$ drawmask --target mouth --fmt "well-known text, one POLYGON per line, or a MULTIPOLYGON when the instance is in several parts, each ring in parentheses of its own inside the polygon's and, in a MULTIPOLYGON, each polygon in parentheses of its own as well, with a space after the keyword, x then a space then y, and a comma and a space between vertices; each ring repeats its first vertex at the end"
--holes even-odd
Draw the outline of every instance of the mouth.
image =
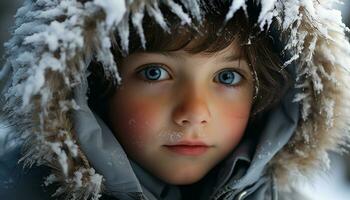
POLYGON ((176 153, 177 154, 189 156, 198 156, 203 154, 208 151, 209 148, 213 146, 208 145, 203 142, 199 141, 181 141, 175 144, 165 145, 162 145, 172 152, 176 153))

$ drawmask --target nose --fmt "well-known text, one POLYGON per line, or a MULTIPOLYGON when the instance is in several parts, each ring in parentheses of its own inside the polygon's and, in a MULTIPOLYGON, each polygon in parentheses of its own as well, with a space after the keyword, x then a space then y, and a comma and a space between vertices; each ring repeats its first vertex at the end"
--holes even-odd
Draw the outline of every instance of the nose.
POLYGON ((207 125, 210 121, 211 115, 208 106, 208 99, 207 99, 205 94, 201 93, 197 90, 188 90, 187 92, 183 94, 181 98, 178 102, 179 102, 176 106, 173 112, 173 119, 175 123, 183 127, 186 126, 195 126, 202 127, 207 125))

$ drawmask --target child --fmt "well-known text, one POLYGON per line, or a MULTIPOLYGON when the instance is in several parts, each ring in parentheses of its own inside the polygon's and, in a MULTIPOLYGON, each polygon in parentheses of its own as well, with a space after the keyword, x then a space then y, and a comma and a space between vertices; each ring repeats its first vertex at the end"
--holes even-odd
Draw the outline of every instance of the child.
POLYGON ((294 192, 298 178, 310 174, 315 168, 324 169, 328 150, 334 150, 348 139, 346 116, 347 80, 349 76, 344 63, 350 61, 348 41, 344 38, 344 27, 339 19, 323 18, 326 13, 338 14, 321 4, 310 1, 306 4, 289 0, 279 2, 265 1, 258 3, 254 1, 165 1, 161 3, 150 1, 97 1, 28 2, 18 13, 20 26, 15 33, 14 39, 8 43, 9 60, 2 72, 12 76, 3 88, 6 115, 21 135, 23 153, 13 148, 4 153, 3 160, 7 159, 1 178, 5 186, 0 192, 7 199, 27 199, 29 195, 36 199, 60 198, 79 199, 272 199, 303 198, 294 192), (13 176, 18 171, 9 169, 18 156, 25 166, 42 166, 17 177, 13 176), (28 184, 37 186, 34 190, 26 190, 28 184), (40 182, 49 187, 40 188, 40 182))

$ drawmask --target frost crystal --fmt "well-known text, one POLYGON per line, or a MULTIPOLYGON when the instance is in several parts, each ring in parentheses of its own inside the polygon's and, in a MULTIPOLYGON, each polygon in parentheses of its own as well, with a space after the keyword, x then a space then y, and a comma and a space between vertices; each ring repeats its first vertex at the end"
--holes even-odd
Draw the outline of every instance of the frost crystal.
POLYGON ((142 4, 137 10, 133 11, 132 16, 132 23, 133 25, 136 29, 140 38, 143 49, 147 48, 146 47, 146 42, 142 25, 142 21, 144 16, 144 4, 142 4))
POLYGON ((126 11, 126 9, 125 0, 118 0, 120 1, 114 0, 94 0, 94 3, 104 9, 105 12, 107 17, 106 20, 107 29, 109 29, 116 24, 117 24, 120 22, 124 15, 126 11))
POLYGON ((190 0, 192 1, 185 0, 181 0, 181 1, 188 11, 190 11, 194 17, 195 17, 197 21, 201 21, 202 19, 202 14, 200 10, 199 1, 200 0, 190 0))
POLYGON ((60 163, 62 169, 65 176, 69 175, 68 174, 68 169, 67 154, 63 151, 61 147, 62 147, 60 143, 48 143, 48 144, 51 148, 53 152, 57 155, 59 163, 60 163))
POLYGON ((173 13, 174 13, 182 19, 182 25, 185 24, 186 24, 190 25, 192 20, 191 19, 183 10, 181 6, 173 1, 171 0, 166 1, 167 4, 173 13))
POLYGON ((74 174, 74 180, 76 188, 80 188, 82 185, 82 179, 83 175, 81 171, 76 171, 74 174))
POLYGON ((225 21, 227 22, 227 21, 231 19, 238 9, 239 10, 240 8, 244 8, 242 9, 246 10, 246 7, 245 0, 235 0, 237 1, 232 1, 232 3, 229 9, 229 12, 227 13, 225 21))
POLYGON ((44 185, 46 186, 50 185, 58 180, 56 176, 57 175, 51 174, 49 176, 45 178, 44 185))
POLYGON ((121 43, 122 49, 123 50, 126 52, 128 52, 129 46, 129 16, 130 15, 126 14, 124 19, 120 22, 117 28, 119 35, 121 39, 121 43))
POLYGON ((165 30, 169 32, 169 28, 168 27, 161 11, 158 5, 158 3, 154 2, 150 5, 146 5, 146 9, 149 15, 153 17, 156 22, 165 30))
POLYGON ((261 9, 260 14, 258 20, 259 24, 260 22, 260 27, 262 30, 266 23, 268 27, 269 27, 272 22, 273 17, 275 17, 274 10, 273 10, 275 6, 277 0, 261 0, 261 9))
POLYGON ((75 142, 74 142, 70 139, 66 139, 64 143, 66 144, 71 153, 72 153, 73 157, 77 157, 78 155, 78 147, 75 142))

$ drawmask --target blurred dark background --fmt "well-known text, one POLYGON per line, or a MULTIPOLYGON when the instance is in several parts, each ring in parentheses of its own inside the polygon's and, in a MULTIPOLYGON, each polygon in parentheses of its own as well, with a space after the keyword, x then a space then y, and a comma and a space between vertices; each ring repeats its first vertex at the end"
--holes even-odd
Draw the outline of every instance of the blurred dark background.
MULTIPOLYGON (((13 27, 14 23, 14 18, 17 8, 21 5, 24 0, 1 0, 0 3, 0 45, 1 43, 0 50, 0 55, 3 55, 4 50, 3 45, 4 42, 9 39, 11 27, 13 27)), ((3 59, 0 60, 3 61, 3 59)))

